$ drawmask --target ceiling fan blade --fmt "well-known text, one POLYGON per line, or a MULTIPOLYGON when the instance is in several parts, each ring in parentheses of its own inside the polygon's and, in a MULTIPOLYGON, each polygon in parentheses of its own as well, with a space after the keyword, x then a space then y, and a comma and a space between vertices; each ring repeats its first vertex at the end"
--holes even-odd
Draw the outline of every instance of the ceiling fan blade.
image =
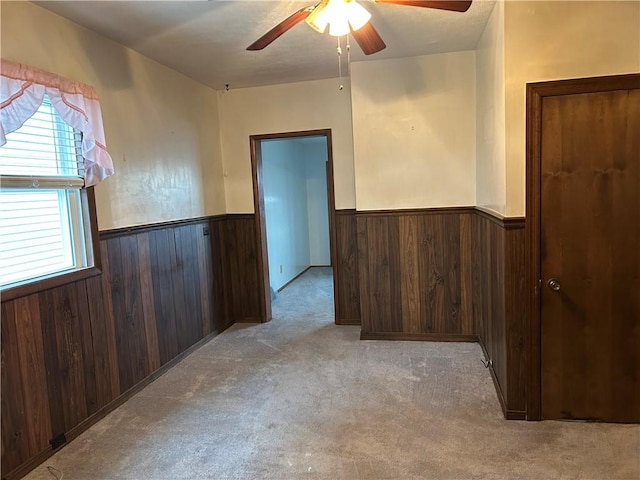
POLYGON ((351 34, 365 54, 368 55, 375 53, 384 49, 386 45, 376 30, 370 22, 368 22, 362 27, 355 31, 351 31, 351 34))
POLYGON ((468 10, 472 3, 472 0, 423 0, 425 1, 417 0, 372 0, 376 3, 385 4, 390 4, 412 6, 445 10, 459 12, 464 12, 468 10))
POLYGON ((310 6, 301 9, 296 12, 277 25, 249 46, 248 46, 246 50, 262 50, 274 41, 280 36, 293 27, 307 18, 316 6, 310 6))

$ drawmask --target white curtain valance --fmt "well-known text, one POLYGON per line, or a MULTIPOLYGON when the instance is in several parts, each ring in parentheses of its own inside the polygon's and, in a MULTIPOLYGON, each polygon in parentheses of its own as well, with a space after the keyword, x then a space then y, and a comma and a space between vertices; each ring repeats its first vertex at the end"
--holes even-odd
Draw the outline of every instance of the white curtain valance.
POLYGON ((46 93, 52 105, 63 120, 83 134, 82 153, 84 160, 85 186, 92 186, 114 174, 113 162, 106 150, 101 110, 94 87, 65 79, 59 76, 24 65, 2 59, 0 63, 0 147, 6 143, 5 135, 14 131, 21 127, 27 119, 34 115, 41 104, 46 93))

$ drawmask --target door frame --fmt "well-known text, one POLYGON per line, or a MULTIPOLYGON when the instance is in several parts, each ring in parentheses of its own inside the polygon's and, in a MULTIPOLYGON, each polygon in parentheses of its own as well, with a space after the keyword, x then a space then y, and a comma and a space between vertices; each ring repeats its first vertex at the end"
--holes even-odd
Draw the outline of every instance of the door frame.
POLYGON ((335 206, 334 177, 331 129, 312 130, 254 135, 250 135, 250 146, 254 204, 256 235, 258 278, 260 313, 261 322, 268 322, 272 318, 267 244, 262 161, 261 141, 266 140, 299 138, 300 137, 325 137, 327 149, 327 185, 330 253, 331 266, 333 271, 334 303, 335 314, 337 319, 337 294, 338 294, 335 206))
POLYGON ((525 237, 527 255, 526 262, 526 275, 529 306, 529 340, 527 348, 528 367, 529 375, 527 381, 527 420, 542 420, 541 331, 542 333, 541 302, 540 290, 542 286, 541 269, 541 249, 540 244, 541 230, 541 152, 542 116, 542 103, 544 97, 601 92, 640 88, 640 73, 530 83, 526 84, 526 214, 525 237))

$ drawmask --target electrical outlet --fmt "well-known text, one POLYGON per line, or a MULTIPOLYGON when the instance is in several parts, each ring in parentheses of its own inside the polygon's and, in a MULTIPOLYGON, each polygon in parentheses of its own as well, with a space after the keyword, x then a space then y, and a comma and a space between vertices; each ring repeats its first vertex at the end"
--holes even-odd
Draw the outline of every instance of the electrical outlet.
POLYGON ((55 450, 66 443, 67 441, 66 437, 64 433, 62 433, 52 438, 49 442, 53 450, 55 450))
POLYGON ((283 265, 281 265, 279 266, 280 274, 284 273, 283 272, 283 265))

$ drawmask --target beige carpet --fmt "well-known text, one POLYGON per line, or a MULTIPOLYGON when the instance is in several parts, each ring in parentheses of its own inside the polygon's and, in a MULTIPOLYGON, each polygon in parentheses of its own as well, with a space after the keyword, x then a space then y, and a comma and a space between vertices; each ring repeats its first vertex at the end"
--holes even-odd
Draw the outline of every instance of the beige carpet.
POLYGON ((503 420, 489 373, 480 363, 481 351, 477 344, 359 341, 359 328, 333 326, 330 269, 312 269, 280 294, 273 304, 274 319, 267 325, 236 325, 197 351, 28 475, 29 480, 54 478, 45 466, 51 465, 63 472, 65 479, 456 479, 640 479, 640 426, 554 422, 520 422, 503 420))

